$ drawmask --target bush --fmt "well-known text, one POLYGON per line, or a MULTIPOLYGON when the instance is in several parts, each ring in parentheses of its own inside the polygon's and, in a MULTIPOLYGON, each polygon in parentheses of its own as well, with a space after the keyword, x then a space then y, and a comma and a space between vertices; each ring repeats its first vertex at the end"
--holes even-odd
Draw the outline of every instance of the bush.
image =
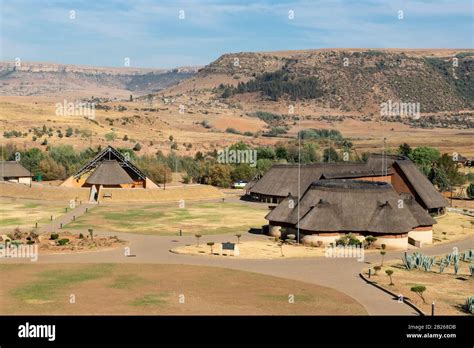
POLYGON ((356 246, 361 244, 361 240, 360 242, 352 233, 349 233, 336 240, 336 245, 340 245, 347 246, 347 245, 356 246))
POLYGON ((79 239, 84 239, 84 236, 81 232, 79 235, 79 239))
POLYGON ((57 240, 59 238, 59 234, 55 233, 53 233, 50 235, 50 239, 53 240, 57 240))
POLYGON ((65 245, 69 243, 69 239, 65 238, 63 239, 61 239, 57 241, 58 245, 62 246, 65 245))

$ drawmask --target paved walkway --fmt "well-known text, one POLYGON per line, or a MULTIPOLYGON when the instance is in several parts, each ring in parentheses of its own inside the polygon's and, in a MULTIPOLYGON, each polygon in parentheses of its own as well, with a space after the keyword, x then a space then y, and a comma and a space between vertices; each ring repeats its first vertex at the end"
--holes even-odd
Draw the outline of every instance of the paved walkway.
POLYGON ((39 226, 38 231, 40 233, 47 233, 56 232, 62 228, 62 226, 65 226, 76 218, 81 216, 92 209, 98 205, 94 203, 90 203, 86 202, 88 203, 83 203, 79 205, 72 209, 68 207, 68 211, 65 214, 61 215, 57 218, 52 220, 50 224, 39 226))
MULTIPOLYGON (((129 242, 131 257, 126 257, 123 248, 106 251, 71 254, 40 255, 38 262, 43 263, 142 263, 183 264, 219 267, 248 271, 259 273, 316 284, 333 288, 350 296, 363 305, 370 315, 413 315, 417 314, 412 308, 389 295, 368 284, 359 277, 360 271, 369 265, 380 262, 381 256, 377 253, 366 253, 364 262, 359 262, 355 259, 341 258, 303 258, 263 260, 227 259, 219 257, 205 256, 180 255, 169 252, 170 249, 187 244, 194 244, 197 240, 192 236, 157 236, 126 233, 99 233, 99 235, 116 235, 129 242)), ((452 251, 455 246, 460 250, 474 248, 474 236, 462 241, 423 248, 423 253, 432 255, 446 253, 452 251)), ((215 242, 232 241, 236 239, 233 235, 211 235, 201 237, 200 243, 204 244, 211 240, 215 242)), ((388 251, 385 260, 400 259, 401 251, 388 251)), ((255 235, 247 233, 243 235, 242 239, 268 238, 267 236, 255 235)), ((18 259, 5 259, 1 262, 18 262, 18 259)), ((86 210, 83 204, 82 209, 86 210)))

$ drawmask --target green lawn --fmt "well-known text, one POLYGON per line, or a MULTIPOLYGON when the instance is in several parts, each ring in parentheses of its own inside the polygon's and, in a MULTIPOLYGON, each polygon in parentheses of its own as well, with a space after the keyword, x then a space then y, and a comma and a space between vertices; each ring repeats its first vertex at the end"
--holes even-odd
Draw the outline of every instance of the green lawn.
POLYGON ((177 204, 160 204, 136 206, 115 205, 99 206, 66 226, 70 229, 84 229, 92 228, 97 231, 123 232, 164 235, 177 235, 181 229, 183 234, 213 234, 246 232, 251 228, 259 227, 266 223, 264 217, 268 212, 265 206, 258 207, 240 203, 188 203, 185 208, 179 208, 177 204))

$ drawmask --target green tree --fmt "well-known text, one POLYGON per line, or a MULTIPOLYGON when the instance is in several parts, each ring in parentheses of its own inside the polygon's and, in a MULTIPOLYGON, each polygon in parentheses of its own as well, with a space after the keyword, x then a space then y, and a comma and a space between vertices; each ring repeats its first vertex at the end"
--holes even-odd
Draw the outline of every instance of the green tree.
POLYGON ((409 144, 405 143, 404 143, 400 145, 398 149, 398 154, 402 155, 403 156, 410 157, 412 150, 409 144))
POLYGON ((329 148, 324 149, 323 156, 323 161, 329 163, 331 163, 339 161, 339 156, 335 149, 333 147, 329 147, 329 148))
POLYGON ((409 157, 426 176, 428 176, 434 164, 441 156, 439 150, 429 147, 418 147, 412 151, 409 157))
POLYGON ((257 170, 255 167, 251 167, 249 164, 243 163, 241 164, 236 165, 232 171, 231 176, 232 180, 236 181, 237 180, 244 180, 248 181, 252 179, 255 175, 257 170))

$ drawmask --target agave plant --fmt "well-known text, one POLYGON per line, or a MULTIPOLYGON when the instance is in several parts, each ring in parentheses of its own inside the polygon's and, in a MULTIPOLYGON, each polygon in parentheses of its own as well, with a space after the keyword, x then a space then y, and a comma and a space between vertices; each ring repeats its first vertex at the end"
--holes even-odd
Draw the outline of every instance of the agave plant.
POLYGON ((407 252, 405 252, 402 258, 402 260, 407 270, 412 270, 414 268, 414 264, 413 257, 412 255, 408 255, 407 252))
POLYGON ((465 308, 469 313, 474 314, 474 296, 471 296, 466 299, 465 308))
POLYGON ((441 260, 440 262, 439 269, 440 273, 443 273, 446 266, 447 265, 444 260, 441 260))
POLYGON ((458 275, 459 270, 460 266, 459 264, 459 260, 458 260, 454 262, 454 266, 455 274, 458 275))
POLYGON ((425 256, 423 258, 423 264, 422 264, 424 271, 431 271, 433 265, 435 261, 435 257, 431 257, 425 256))

